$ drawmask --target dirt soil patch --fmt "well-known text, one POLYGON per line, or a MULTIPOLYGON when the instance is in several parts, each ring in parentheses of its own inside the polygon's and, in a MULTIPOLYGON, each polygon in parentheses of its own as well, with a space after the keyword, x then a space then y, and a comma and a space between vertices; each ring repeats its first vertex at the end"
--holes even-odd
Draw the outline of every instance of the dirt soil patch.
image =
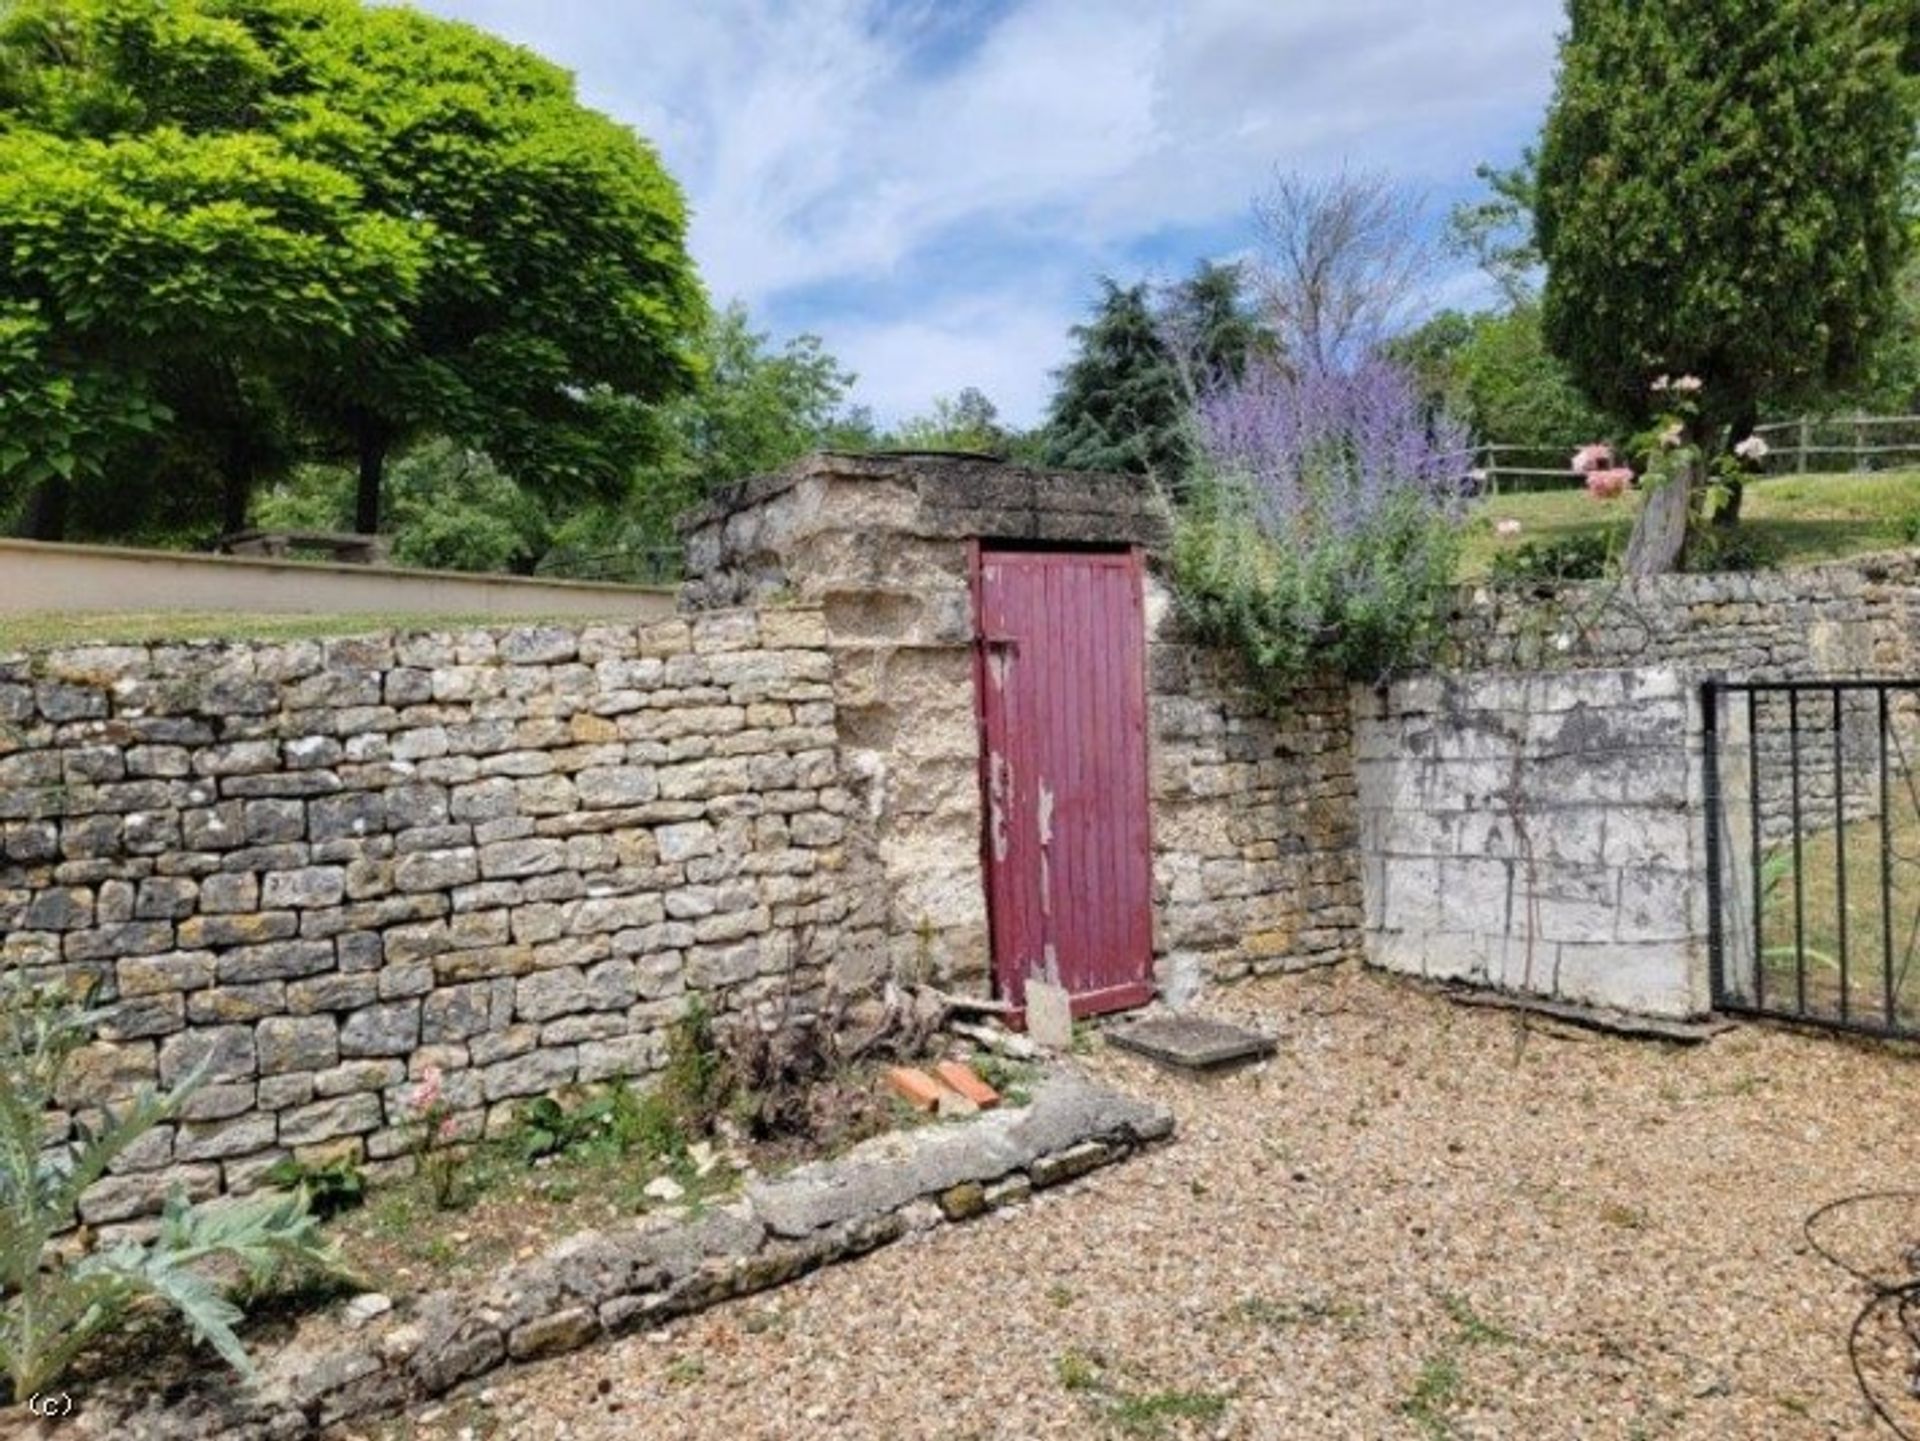
MULTIPOLYGON (((1803 1219, 1835 1196, 1899 1186, 1920 1174, 1914 1059, 1891 1049, 1754 1027, 1690 1048, 1607 1038, 1508 1013, 1460 1009, 1410 984, 1345 970, 1218 992, 1210 1009, 1278 1032, 1278 1056, 1257 1069, 1214 1080, 1177 1077, 1109 1050, 1088 1059, 1101 1079, 1171 1105, 1182 1123, 1177 1144, 978 1226, 945 1229, 782 1290, 605 1347, 494 1377, 481 1396, 452 1401, 383 1432, 420 1441, 675 1438, 946 1438, 1128 1437, 1790 1438, 1876 1435, 1849 1371, 1845 1338, 1866 1293, 1806 1244, 1803 1219)), ((1899 1271, 1920 1233, 1920 1202, 1884 1202, 1834 1220, 1828 1239, 1870 1267, 1899 1271)), ((1867 1362, 1898 1393, 1901 1355, 1870 1327, 1867 1362)))

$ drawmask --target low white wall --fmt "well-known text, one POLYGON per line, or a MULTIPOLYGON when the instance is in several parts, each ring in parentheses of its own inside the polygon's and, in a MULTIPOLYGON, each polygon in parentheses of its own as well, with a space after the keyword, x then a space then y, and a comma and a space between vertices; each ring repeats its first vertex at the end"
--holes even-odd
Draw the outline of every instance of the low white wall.
POLYGON ((669 589, 310 562, 46 543, 0 539, 0 613, 83 612, 201 612, 423 615, 489 617, 586 617, 640 620, 663 618, 675 612, 675 594, 669 589))
POLYGON ((1701 820, 1698 705, 1676 669, 1651 668, 1542 674, 1423 677, 1355 694, 1355 736, 1368 960, 1382 968, 1653 1015, 1687 1017, 1708 1009, 1705 839, 1701 820))

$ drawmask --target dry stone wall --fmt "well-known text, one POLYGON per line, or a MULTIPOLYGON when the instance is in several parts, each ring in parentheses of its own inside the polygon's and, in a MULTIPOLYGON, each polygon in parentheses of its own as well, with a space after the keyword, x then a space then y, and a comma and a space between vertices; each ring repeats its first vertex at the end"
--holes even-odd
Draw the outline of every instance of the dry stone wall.
POLYGON ((1743 574, 1682 575, 1570 585, 1548 590, 1477 590, 1466 595, 1454 619, 1451 669, 1551 671, 1630 666, 1668 666, 1695 682, 1717 673, 1729 679, 1779 680, 1824 677, 1920 675, 1920 551, 1905 551, 1792 570, 1743 574))
POLYGON ((633 625, 527 628, 284 644, 94 647, 0 662, 0 976, 86 976, 112 1011, 100 1041, 79 1053, 55 1128, 143 1081, 168 1085, 204 1065, 207 1079, 178 1123, 157 1128, 85 1200, 86 1220, 121 1223, 151 1212, 174 1180, 196 1195, 247 1190, 281 1156, 394 1161, 410 1143, 404 1100, 427 1066, 438 1067, 463 1132, 500 1124, 517 1099, 573 1082, 646 1074, 662 1063, 666 1027, 696 995, 718 1011, 844 982, 877 936, 873 881, 849 835, 853 798, 840 772, 831 666, 818 609, 773 608, 633 625))
POLYGON ((1170 595, 1154 584, 1148 602, 1152 801, 1156 889, 1156 970, 1161 992, 1177 1004, 1193 997, 1203 985, 1348 958, 1358 953, 1361 905, 1351 713, 1346 687, 1330 683, 1301 688, 1280 711, 1250 685, 1239 658, 1187 637, 1173 618, 1170 595))

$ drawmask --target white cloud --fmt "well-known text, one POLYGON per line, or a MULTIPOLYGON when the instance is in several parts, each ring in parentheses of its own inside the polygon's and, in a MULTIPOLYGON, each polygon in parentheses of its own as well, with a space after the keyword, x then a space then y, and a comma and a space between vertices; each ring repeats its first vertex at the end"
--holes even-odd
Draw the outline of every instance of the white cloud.
POLYGON ((1020 421, 1037 415, 1065 336, 1041 344, 1037 326, 1073 319, 1064 277, 1123 267, 1163 233, 1206 234, 1229 246, 1249 198, 1276 166, 1324 170, 1344 161, 1385 168, 1415 184, 1459 185, 1479 158, 1511 151, 1531 126, 1549 87, 1558 5, 1549 0, 1285 0, 1022 0, 957 49, 953 1, 881 7, 876 0, 660 0, 615 6, 588 0, 428 0, 538 49, 580 73, 583 96, 649 135, 690 192, 693 250, 715 295, 743 297, 757 312, 816 329, 863 374, 861 395, 885 416, 923 407, 933 394, 979 383, 1020 421), (1050 255, 1043 276, 1029 269, 1034 253, 1050 255), (961 322, 1003 330, 963 336, 961 322), (858 314, 836 301, 859 294, 858 314), (875 296, 893 307, 875 319, 875 296))
POLYGON ((859 395, 879 416, 892 420, 928 411, 934 396, 952 397, 966 385, 976 386, 1001 406, 1004 418, 1022 424, 1032 423, 1041 413, 1038 402, 1017 411, 1008 399, 1036 396, 1035 377, 1043 378, 1065 361, 1071 345, 1066 331, 1080 316, 1072 303, 1034 305, 1024 298, 992 295, 918 308, 895 319, 843 323, 834 327, 834 352, 857 374, 859 395))

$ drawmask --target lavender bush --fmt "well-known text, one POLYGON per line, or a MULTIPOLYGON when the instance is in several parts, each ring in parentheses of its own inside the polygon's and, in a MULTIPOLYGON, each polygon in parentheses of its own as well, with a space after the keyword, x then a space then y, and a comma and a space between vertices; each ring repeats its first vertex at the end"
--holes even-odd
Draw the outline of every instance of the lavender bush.
POLYGON ((1280 690, 1320 669, 1374 682, 1427 658, 1441 635, 1470 482, 1471 445, 1463 426, 1427 411, 1412 376, 1390 361, 1370 357, 1348 368, 1285 369, 1277 363, 1255 364, 1242 380, 1199 397, 1194 411, 1203 482, 1182 517, 1172 560, 1183 609, 1203 633, 1241 647, 1263 680, 1280 690))

